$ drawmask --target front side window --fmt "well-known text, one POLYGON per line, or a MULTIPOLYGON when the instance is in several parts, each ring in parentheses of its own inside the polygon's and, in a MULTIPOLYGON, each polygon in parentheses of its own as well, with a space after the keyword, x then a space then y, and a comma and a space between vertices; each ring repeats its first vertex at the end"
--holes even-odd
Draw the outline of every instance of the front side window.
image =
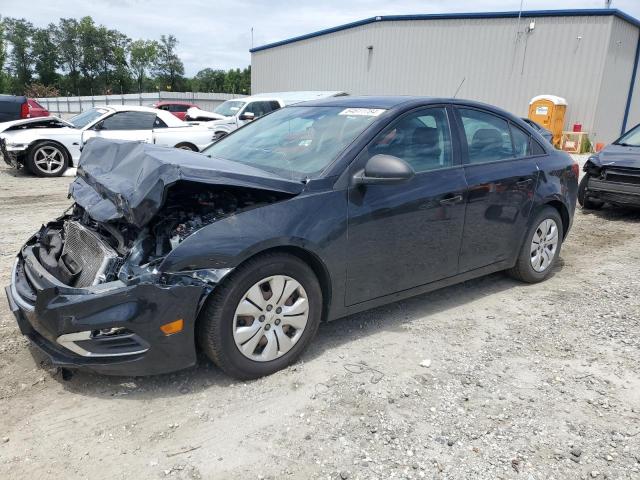
POLYGON ((151 130, 153 127, 157 116, 153 113, 147 112, 118 112, 102 121, 102 129, 107 130, 151 130))
POLYGON ((260 117, 271 111, 270 107, 269 102, 261 101, 253 102, 248 104, 245 110, 245 113, 250 112, 254 114, 255 118, 260 117))
POLYGON ((172 112, 185 112, 187 111, 189 107, 187 105, 179 104, 172 104, 170 110, 172 112))
POLYGON ((472 109, 458 109, 463 125, 468 147, 468 160, 470 164, 479 163, 484 163, 512 158, 514 157, 514 153, 509 126, 506 120, 492 114, 472 109))
POLYGON ((423 109, 406 115, 390 125, 374 139, 368 148, 369 157, 378 154, 386 154, 400 158, 412 166, 416 173, 453 166, 453 162, 450 129, 446 109, 438 107, 423 109))
POLYGON ((224 159, 252 166, 287 178, 300 180, 318 175, 380 115, 384 113, 383 109, 348 108, 340 107, 299 107, 293 106, 277 110, 269 115, 248 124, 204 150, 205 155, 224 159))
POLYGON ((235 116, 245 104, 245 102, 236 100, 230 100, 226 101, 214 109, 214 113, 229 117, 231 116, 235 116))

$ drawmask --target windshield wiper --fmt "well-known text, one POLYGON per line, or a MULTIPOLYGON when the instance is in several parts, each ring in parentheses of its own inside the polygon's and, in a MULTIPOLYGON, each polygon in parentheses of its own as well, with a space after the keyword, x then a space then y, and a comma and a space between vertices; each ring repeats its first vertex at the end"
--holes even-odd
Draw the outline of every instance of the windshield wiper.
POLYGON ((639 147, 640 145, 636 145, 630 144, 623 142, 618 142, 620 143, 616 143, 616 145, 630 147, 639 147))

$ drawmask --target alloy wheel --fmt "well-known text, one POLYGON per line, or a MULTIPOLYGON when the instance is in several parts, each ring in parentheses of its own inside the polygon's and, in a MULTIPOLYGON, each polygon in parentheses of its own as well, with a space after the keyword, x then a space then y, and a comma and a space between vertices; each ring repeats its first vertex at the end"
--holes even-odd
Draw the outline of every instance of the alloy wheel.
POLYGON ((551 265, 556 254, 559 240, 558 235, 558 227, 556 223, 553 219, 545 219, 539 225, 533 235, 530 252, 531 256, 531 264, 534 270, 539 273, 543 272, 551 265))
POLYGON ((59 172, 64 166, 64 153, 59 149, 52 146, 45 146, 37 149, 34 154, 34 163, 37 168, 43 172, 49 174, 54 174, 59 172))
POLYGON ((239 351, 246 357, 254 361, 263 362, 271 361, 284 355, 289 352, 300 338, 307 324, 309 313, 309 304, 306 291, 299 282, 292 278, 284 275, 276 275, 265 278, 256 283, 244 294, 235 311, 233 322, 233 337, 239 351))

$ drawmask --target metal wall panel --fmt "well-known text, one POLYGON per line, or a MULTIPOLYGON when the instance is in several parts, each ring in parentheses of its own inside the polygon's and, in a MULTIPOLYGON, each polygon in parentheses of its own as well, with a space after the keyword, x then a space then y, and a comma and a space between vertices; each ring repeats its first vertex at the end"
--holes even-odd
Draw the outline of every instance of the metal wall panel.
MULTIPOLYGON (((640 124, 640 64, 637 70, 634 84, 634 88, 632 94, 630 107, 626 127, 627 130, 636 125, 640 124)), ((640 52, 635 53, 640 55, 640 52)))
POLYGON ((607 143, 620 136, 630 85, 638 41, 639 29, 632 25, 618 18, 613 18, 611 33, 603 73, 603 77, 598 97, 598 101, 593 121, 593 138, 607 143))
MULTIPOLYGON (((495 104, 523 117, 527 114, 529 98, 545 93, 565 97, 569 103, 565 128, 582 122, 584 130, 603 129, 601 141, 611 141, 612 132, 602 126, 607 123, 620 125, 622 117, 595 119, 614 17, 608 16, 576 16, 516 19, 508 18, 387 21, 372 23, 252 53, 252 89, 254 93, 290 90, 341 90, 357 95, 394 94, 452 96, 461 82, 465 80, 457 96, 495 104), (529 34, 524 31, 531 21, 535 21, 535 28, 529 34)), ((617 115, 617 96, 604 89, 609 98, 614 99, 615 108, 600 107, 604 115, 617 115)), ((624 54, 612 64, 621 75, 626 73, 624 54)), ((616 18, 617 22, 639 29, 616 18)))

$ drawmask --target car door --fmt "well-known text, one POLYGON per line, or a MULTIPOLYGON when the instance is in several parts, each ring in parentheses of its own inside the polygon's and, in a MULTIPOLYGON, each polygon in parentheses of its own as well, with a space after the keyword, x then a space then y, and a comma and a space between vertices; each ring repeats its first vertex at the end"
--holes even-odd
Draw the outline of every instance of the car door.
POLYGON ((455 110, 464 149, 464 171, 469 188, 466 206, 465 224, 460 255, 460 271, 464 272, 512 259, 519 249, 525 232, 539 173, 535 157, 531 154, 530 139, 529 135, 503 117, 482 109, 458 106, 455 110))
POLYGON ((83 132, 83 144, 92 137, 138 141, 153 143, 153 128, 156 117, 156 113, 137 111, 125 111, 118 112, 98 122, 91 128, 83 132))
POLYGON ((395 155, 410 164, 416 173, 413 178, 401 184, 385 185, 352 185, 348 192, 348 250, 346 304, 352 305, 455 275, 458 270, 458 257, 463 230, 466 190, 466 184, 458 146, 451 134, 450 117, 451 111, 443 106, 420 108, 405 114, 385 128, 361 153, 351 167, 350 175, 355 175, 374 154, 395 155))

